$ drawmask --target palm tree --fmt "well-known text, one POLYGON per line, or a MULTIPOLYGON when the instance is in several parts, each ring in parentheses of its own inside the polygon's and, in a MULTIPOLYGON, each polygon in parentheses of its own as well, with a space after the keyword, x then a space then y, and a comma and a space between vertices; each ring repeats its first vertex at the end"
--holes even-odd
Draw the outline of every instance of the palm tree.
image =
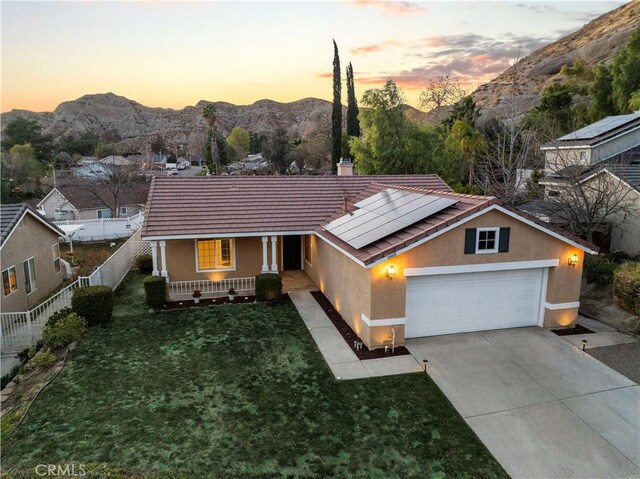
MULTIPOLYGON (((215 165, 215 173, 218 174, 218 159, 219 157, 217 149, 216 132, 217 108, 215 104, 211 103, 207 103, 203 109, 203 116, 209 127, 210 133, 208 136, 210 141, 208 146, 211 152, 212 161, 215 165)), ((212 169, 212 165, 208 165, 209 173, 212 169)))

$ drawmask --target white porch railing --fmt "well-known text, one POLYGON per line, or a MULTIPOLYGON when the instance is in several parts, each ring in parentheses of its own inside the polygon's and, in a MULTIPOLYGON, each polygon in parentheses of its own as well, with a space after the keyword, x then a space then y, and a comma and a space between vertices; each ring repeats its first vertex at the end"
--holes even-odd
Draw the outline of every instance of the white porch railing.
POLYGON ((130 270, 138 256, 151 253, 151 247, 149 242, 139 240, 140 232, 138 231, 88 277, 81 277, 60 291, 37 306, 25 312, 18 312, 0 313, 0 353, 14 353, 33 345, 41 338, 44 325, 50 316, 61 309, 70 306, 73 292, 77 287, 92 285, 106 285, 115 289, 130 270))
POLYGON ((70 220, 52 221, 57 225, 81 225, 84 227, 73 234, 72 241, 101 241, 129 237, 142 226, 144 219, 144 214, 141 212, 133 216, 125 218, 84 219, 78 220, 70 220))
POLYGON ((200 280, 173 282, 168 282, 169 300, 187 300, 192 298, 192 294, 195 289, 201 290, 202 297, 217 297, 226 295, 231 287, 241 294, 253 294, 255 290, 255 277, 243 277, 241 278, 230 278, 217 281, 207 280, 200 280))

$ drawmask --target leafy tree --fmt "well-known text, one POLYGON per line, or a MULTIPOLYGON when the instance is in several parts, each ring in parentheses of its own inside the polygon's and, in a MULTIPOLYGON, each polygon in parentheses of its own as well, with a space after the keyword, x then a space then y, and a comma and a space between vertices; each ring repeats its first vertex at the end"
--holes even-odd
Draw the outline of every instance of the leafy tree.
POLYGON ((566 84, 567 86, 573 94, 582 95, 587 95, 590 86, 594 78, 594 70, 583 58, 579 58, 574 61, 572 65, 564 65, 561 69, 561 74, 565 75, 568 79, 566 84))
POLYGON ((341 86, 341 74, 339 54, 337 45, 334 39, 333 43, 334 47, 333 72, 333 93, 332 116, 332 137, 332 148, 331 152, 332 170, 337 172, 337 164, 340 158, 341 152, 342 122, 341 86))
POLYGON ((113 143, 109 143, 99 142, 96 147, 94 155, 99 158, 103 158, 117 154, 117 150, 115 145, 113 143))
POLYGON ((629 106, 632 111, 636 111, 640 110, 640 89, 632 94, 629 102, 629 106))
POLYGON ((460 162, 464 172, 464 177, 467 185, 471 185, 474 178, 474 167, 476 159, 483 153, 484 147, 484 138, 482 134, 476 130, 470 125, 461 120, 456 120, 451 127, 449 134, 446 140, 447 146, 457 148, 462 156, 460 162))
POLYGON ((251 142, 251 137, 248 131, 241 127, 237 126, 232 129, 232 130, 227 139, 228 144, 234 149, 236 153, 238 158, 244 158, 250 150, 251 142))
POLYGON ((626 47, 613 58, 611 63, 612 81, 612 96, 619 113, 627 113, 631 111, 629 102, 634 92, 640 90, 640 26, 638 26, 635 31, 626 47))
POLYGON ((13 146, 29 144, 35 153, 36 159, 42 162, 50 161, 52 153, 52 138, 48 135, 44 135, 41 128, 35 120, 20 116, 6 124, 3 133, 2 147, 5 151, 9 151, 13 146))
POLYGON ((58 168, 69 168, 75 163, 73 157, 68 153, 64 151, 60 151, 62 152, 57 153, 54 159, 54 165, 58 168))
POLYGON ((590 108, 591 112, 592 120, 595 121, 604 117, 614 115, 618 113, 617 107, 613 99, 613 92, 611 72, 606 65, 597 65, 594 69, 593 81, 588 90, 593 100, 590 108))
POLYGON ((92 156, 99 142, 99 135, 93 130, 87 130, 77 136, 71 134, 63 137, 59 140, 58 148, 62 151, 65 151, 72 155, 77 154, 81 156, 92 156))
POLYGON ((360 127, 358 117, 359 112, 355 90, 354 76, 352 64, 350 62, 346 70, 347 86, 347 135, 356 137, 360 136, 360 127))
POLYGON ((266 159, 270 162, 272 167, 278 174, 285 174, 290 163, 289 159, 290 145, 290 141, 284 128, 279 128, 263 143, 263 149, 266 159))
POLYGON ((162 136, 158 134, 152 140, 150 144, 150 148, 153 153, 158 154, 159 154, 167 150, 167 147, 163 137, 162 136))
POLYGON ((256 132, 250 132, 250 149, 249 147, 250 154, 256 154, 262 152, 262 145, 266 138, 265 134, 254 133, 256 132))
POLYGON ((466 96, 454 104, 448 117, 443 122, 449 129, 457 121, 461 121, 474 128, 480 116, 480 108, 476 106, 474 99, 470 96, 466 96))
POLYGON ((203 117, 207 123, 210 132, 207 136, 208 141, 209 139, 208 147, 211 152, 204 156, 211 160, 206 164, 210 172, 215 171, 216 175, 218 173, 220 158, 220 153, 218 147, 218 140, 216 132, 217 108, 215 104, 211 103, 207 103, 203 109, 203 117))
POLYGON ((42 164, 37 161, 36 157, 36 153, 33 147, 28 143, 23 145, 14 145, 9 151, 8 155, 3 155, 2 173, 2 177, 13 185, 13 187, 19 187, 24 184, 36 181, 41 172, 42 164))
POLYGON ((214 162, 213 158, 211 145, 213 141, 213 133, 211 129, 207 129, 205 133, 205 137, 204 139, 202 157, 204 164, 209 172, 215 171, 213 166, 214 162))
POLYGON ((220 166, 224 166, 230 163, 235 160, 238 156, 235 149, 231 146, 222 133, 218 129, 215 134, 216 138, 215 145, 216 143, 216 150, 218 153, 218 160, 220 166))

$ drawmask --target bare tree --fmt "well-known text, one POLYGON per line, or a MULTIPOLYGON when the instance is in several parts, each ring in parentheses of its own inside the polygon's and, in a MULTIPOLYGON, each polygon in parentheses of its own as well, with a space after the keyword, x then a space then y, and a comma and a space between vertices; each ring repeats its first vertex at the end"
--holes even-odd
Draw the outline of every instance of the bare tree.
POLYGON ((616 176, 616 172, 624 169, 629 159, 622 155, 611 161, 605 161, 592 165, 584 165, 568 150, 554 150, 553 161, 547 161, 546 170, 547 175, 541 182, 545 187, 545 206, 552 221, 562 224, 565 229, 592 242, 596 232, 607 233, 611 224, 617 223, 623 217, 634 214, 631 194, 633 190, 616 176))
POLYGON ((460 83, 460 78, 449 73, 428 79, 425 89, 421 93, 419 97, 419 105, 422 110, 430 111, 445 106, 452 105, 461 100, 466 94, 466 92, 460 83))

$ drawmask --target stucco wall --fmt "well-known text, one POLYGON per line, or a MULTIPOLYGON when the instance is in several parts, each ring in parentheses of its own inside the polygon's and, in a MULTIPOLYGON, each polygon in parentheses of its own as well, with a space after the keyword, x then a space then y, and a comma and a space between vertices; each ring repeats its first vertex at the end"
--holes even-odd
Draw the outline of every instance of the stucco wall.
POLYGON ((50 219, 55 219, 55 209, 60 208, 66 210, 72 210, 72 216, 65 219, 78 219, 78 212, 59 192, 55 191, 49 197, 44 200, 40 206, 45 212, 46 217, 50 219))
POLYGON ((5 312, 12 312, 25 311, 35 306, 52 290, 58 287, 63 281, 62 270, 56 273, 54 268, 52 246, 58 243, 58 235, 28 214, 24 218, 25 227, 17 227, 0 251, 0 260, 2 271, 15 265, 17 278, 17 290, 5 297, 4 291, 0 292, 0 311, 5 312), (25 277, 22 263, 30 257, 34 257, 36 273, 36 289, 27 295, 25 287, 25 277))
POLYGON ((627 150, 635 146, 640 145, 640 129, 635 130, 624 135, 595 147, 594 146, 591 158, 591 162, 592 164, 606 159, 612 156, 627 150))
POLYGON ((614 227, 612 229, 610 249, 613 251, 620 250, 632 256, 640 255, 640 192, 634 191, 630 191, 627 200, 629 206, 628 210, 616 215, 614 227))

